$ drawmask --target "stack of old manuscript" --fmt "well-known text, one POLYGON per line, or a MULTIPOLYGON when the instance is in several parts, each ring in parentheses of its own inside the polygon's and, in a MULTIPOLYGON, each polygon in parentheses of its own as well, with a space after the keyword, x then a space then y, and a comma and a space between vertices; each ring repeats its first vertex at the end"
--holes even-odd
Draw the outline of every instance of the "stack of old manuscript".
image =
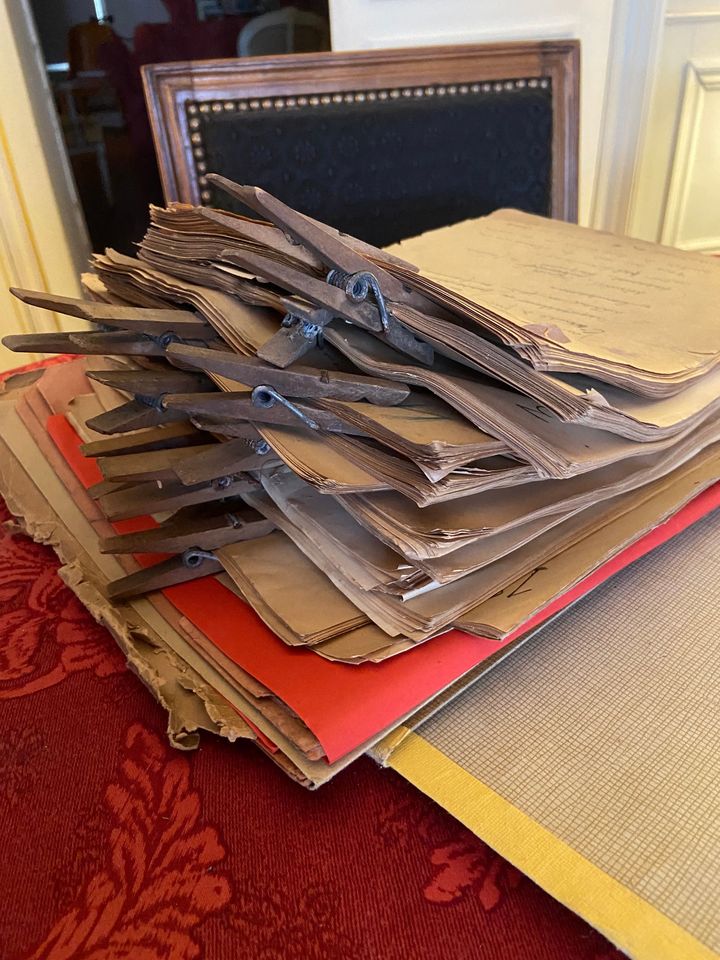
POLYGON ((262 219, 181 205, 151 210, 151 225, 134 259, 109 250, 93 258, 82 301, 16 289, 21 299, 92 323, 77 333, 6 337, 10 349, 77 354, 79 358, 10 381, 0 407, 1 491, 32 536, 53 543, 66 565, 64 575, 94 614, 112 629, 135 668, 169 709, 174 738, 191 743, 200 727, 253 738, 298 780, 318 785, 419 708, 428 713, 505 655, 533 629, 620 568, 720 504, 720 421, 720 268, 704 257, 505 210, 378 250, 302 215, 261 190, 212 179, 262 219))

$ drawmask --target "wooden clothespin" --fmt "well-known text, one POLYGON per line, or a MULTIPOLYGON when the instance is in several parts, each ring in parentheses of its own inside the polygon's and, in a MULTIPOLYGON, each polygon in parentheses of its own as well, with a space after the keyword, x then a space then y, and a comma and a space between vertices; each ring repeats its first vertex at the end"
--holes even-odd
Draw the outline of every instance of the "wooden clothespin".
MULTIPOLYGON (((396 349, 425 364, 432 364, 433 348, 427 343, 419 339, 393 318, 386 317, 386 325, 375 307, 361 298, 354 300, 338 287, 262 254, 243 250, 227 250, 222 252, 223 258, 262 278, 272 282, 287 291, 298 295, 332 314, 333 319, 342 319, 355 324, 387 342, 396 349)), ((263 345, 264 358, 271 363, 276 355, 269 341, 263 345)), ((286 335, 289 328, 282 328, 272 339, 286 335)), ((283 345, 277 355, 282 357, 286 356, 287 348, 283 345)))
MULTIPOLYGON (((208 174, 208 179, 215 185, 279 227, 294 240, 314 253, 328 269, 327 283, 343 291, 349 303, 356 307, 362 305, 375 310, 380 324, 380 333, 393 347, 425 364, 431 364, 433 359, 432 347, 398 322, 392 313, 392 302, 399 302, 421 310, 427 307, 426 301, 377 262, 371 260, 343 241, 340 235, 330 232, 260 188, 240 185, 215 174, 208 174), (374 309, 369 301, 370 297, 374 302, 374 309)), ((252 261, 255 255, 229 250, 221 255, 253 271, 252 261)), ((311 301, 331 309, 331 305, 310 297, 311 301)), ((285 286, 292 291, 307 296, 303 290, 285 286)), ((266 276, 274 282, 281 282, 272 277, 266 276)), ((346 316, 352 323, 354 318, 346 316)))
POLYGON ((67 334, 69 339, 76 349, 67 351, 90 355, 106 355, 160 357, 165 355, 165 345, 158 339, 152 338, 142 334, 136 334, 126 331, 94 332, 79 331, 67 334))
POLYGON ((225 234, 238 237, 241 243, 261 247, 271 247, 277 250, 283 255, 313 270, 322 270, 322 264, 309 250, 294 243, 292 239, 287 237, 273 225, 267 222, 254 220, 228 212, 208 207, 200 207, 197 212, 208 220, 222 227, 225 234))
MULTIPOLYGON (((188 457, 187 448, 180 448, 128 453, 124 455, 97 458, 97 464, 105 479, 120 482, 139 482, 151 480, 162 481, 171 481, 179 479, 175 467, 188 457)), ((207 451, 217 446, 216 442, 195 448, 195 452, 207 451)))
POLYGON ((280 301, 286 312, 281 322, 281 329, 257 350, 258 357, 279 368, 285 368, 303 356, 315 346, 323 347, 323 330, 335 317, 332 311, 314 306, 296 298, 284 297, 280 301))
POLYGON ((11 292, 25 303, 100 324, 100 330, 86 330, 63 333, 12 335, 2 341, 7 348, 16 352, 26 352, 157 357, 164 356, 166 346, 173 341, 218 346, 222 343, 209 324, 193 313, 179 309, 145 308, 101 303, 11 287, 11 292))
POLYGON ((79 331, 64 333, 36 333, 7 336, 1 339, 4 346, 14 352, 49 353, 80 355, 156 356, 164 356, 165 349, 153 340, 123 331, 119 332, 102 333, 79 331))
POLYGON ((195 506, 182 508, 157 527, 149 530, 110 537, 101 542, 101 552, 119 554, 154 552, 171 552, 179 555, 114 581, 108 585, 107 596, 116 602, 222 571, 222 566, 211 551, 230 544, 265 536, 274 530, 274 524, 240 500, 229 498, 199 508, 195 506))
POLYGON ((183 447, 191 449, 198 444, 207 444, 207 437, 190 423, 183 421, 164 426, 147 428, 127 436, 111 437, 82 444, 79 451, 86 457, 108 457, 158 450, 166 450, 183 447))
POLYGON ((99 500, 100 498, 112 493, 116 493, 136 486, 136 484, 122 482, 124 483, 108 480, 102 480, 87 488, 87 493, 92 499, 99 500))
POLYGON ((57 313, 81 319, 104 326, 113 327, 158 338, 166 334, 175 334, 184 339, 203 341, 217 337, 207 322, 191 311, 172 308, 148 308, 104 303, 99 301, 91 301, 17 288, 10 288, 10 292, 24 303, 57 313))
MULTIPOLYGON (((195 208, 197 213, 223 227, 225 231, 238 236, 243 241, 251 241, 260 246, 271 247, 290 257, 321 271, 323 264, 311 251, 267 221, 259 221, 210 207, 195 208)), ((343 233, 336 228, 303 214, 306 220, 333 237, 337 237, 357 252, 371 260, 394 265, 407 272, 418 272, 416 266, 397 256, 350 235, 343 233)), ((238 186, 231 181, 212 175, 220 187, 220 179, 231 186, 238 186)))
POLYGON ((146 402, 135 399, 87 420, 85 425, 95 432, 107 435, 126 433, 145 428, 154 427, 179 421, 188 420, 188 415, 180 410, 168 410, 154 399, 151 398, 146 402))
POLYGON ((304 426, 308 429, 358 435, 364 435, 360 430, 346 423, 334 414, 303 403, 290 400, 265 383, 254 388, 252 392, 247 391, 212 394, 169 395, 164 398, 165 409, 194 417, 194 422, 198 423, 198 417, 202 417, 205 423, 214 422, 214 426, 205 429, 215 429, 219 435, 236 436, 232 429, 236 420, 290 426, 304 426))
POLYGON ((197 579, 201 577, 222 572, 222 566, 212 552, 192 548, 186 550, 181 554, 111 582, 107 586, 106 592, 109 599, 116 602, 125 601, 158 590, 197 579))
POLYGON ((190 423, 200 431, 210 433, 219 438, 231 437, 249 440, 256 440, 260 438, 259 430, 249 422, 240 420, 224 421, 200 414, 190 414, 190 423))
POLYGON ((226 499, 259 489, 259 482, 247 474, 238 474, 217 478, 210 482, 187 485, 171 481, 161 485, 152 481, 133 485, 104 495, 99 498, 99 504, 105 516, 112 520, 116 520, 175 511, 183 507, 226 499))
POLYGON ((188 418, 177 411, 168 411, 163 400, 167 394, 183 390, 199 394, 216 392, 217 388, 205 375, 169 369, 152 370, 106 371, 88 371, 90 378, 124 392, 134 394, 134 399, 130 402, 87 421, 87 426, 99 433, 120 433, 141 428, 188 418))
MULTIPOLYGON (((89 370, 86 375, 91 379, 124 392, 140 396, 157 398, 166 393, 212 392, 218 389, 204 374, 174 369, 166 366, 159 366, 152 370, 115 370, 103 371, 89 370)), ((211 354, 219 351, 207 350, 211 354)))
POLYGON ((267 384, 286 397, 342 399, 349 401, 367 400, 379 405, 397 405, 409 396, 410 391, 407 385, 360 375, 320 369, 297 364, 288 369, 279 369, 255 357, 247 357, 236 354, 177 344, 168 347, 168 357, 182 361, 187 366, 218 374, 248 386, 256 387, 267 384))
POLYGON ((101 553, 123 554, 156 552, 165 553, 181 553, 188 549, 214 550, 226 545, 267 535, 274 529, 274 524, 242 501, 224 501, 218 504, 184 508, 153 529, 110 537, 100 542, 101 553))
POLYGON ((174 465, 174 471, 181 482, 188 485, 211 481, 223 476, 244 472, 259 471, 280 462, 271 449, 269 444, 256 433, 255 438, 239 438, 217 443, 207 448, 198 448, 198 452, 192 454, 174 465))

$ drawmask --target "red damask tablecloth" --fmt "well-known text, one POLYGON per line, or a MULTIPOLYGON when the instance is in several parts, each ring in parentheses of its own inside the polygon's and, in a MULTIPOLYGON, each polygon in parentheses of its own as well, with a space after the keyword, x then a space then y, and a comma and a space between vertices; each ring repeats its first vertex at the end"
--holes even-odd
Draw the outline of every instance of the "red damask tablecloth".
MULTIPOLYGON (((179 753, 166 743, 164 713, 125 664, 111 637, 92 620, 56 574, 57 561, 51 550, 5 531, 0 541, 0 957, 86 960, 425 960, 620 960, 620 955, 602 937, 561 906, 400 777, 364 758, 314 794, 295 785, 250 743, 231 744, 208 735, 195 753, 179 753)), ((10 518, 0 501, 0 520, 10 518)))

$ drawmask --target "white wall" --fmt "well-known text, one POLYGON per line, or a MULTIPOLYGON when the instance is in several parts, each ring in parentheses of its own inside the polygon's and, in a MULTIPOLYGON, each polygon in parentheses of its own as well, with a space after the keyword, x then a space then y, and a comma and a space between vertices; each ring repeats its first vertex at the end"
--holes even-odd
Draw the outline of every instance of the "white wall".
POLYGON ((581 222, 589 222, 592 209, 603 111, 614 4, 613 0, 512 0, 501 3, 482 0, 329 0, 333 49, 343 50, 532 39, 579 38, 581 42, 581 108, 579 217, 581 222))
POLYGON ((654 86, 649 106, 642 151, 639 157, 627 227, 633 235, 690 249, 720 254, 720 3, 715 0, 669 0, 658 49, 654 86))

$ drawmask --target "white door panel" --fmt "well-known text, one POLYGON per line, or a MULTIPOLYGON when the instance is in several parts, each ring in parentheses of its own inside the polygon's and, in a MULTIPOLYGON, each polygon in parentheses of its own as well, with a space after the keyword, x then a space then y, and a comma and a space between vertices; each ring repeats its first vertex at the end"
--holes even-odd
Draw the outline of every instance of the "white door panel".
POLYGON ((634 235, 694 250, 720 253, 720 6, 671 0, 665 19, 658 58, 653 91, 636 180, 637 185, 628 222, 629 231, 634 235))

